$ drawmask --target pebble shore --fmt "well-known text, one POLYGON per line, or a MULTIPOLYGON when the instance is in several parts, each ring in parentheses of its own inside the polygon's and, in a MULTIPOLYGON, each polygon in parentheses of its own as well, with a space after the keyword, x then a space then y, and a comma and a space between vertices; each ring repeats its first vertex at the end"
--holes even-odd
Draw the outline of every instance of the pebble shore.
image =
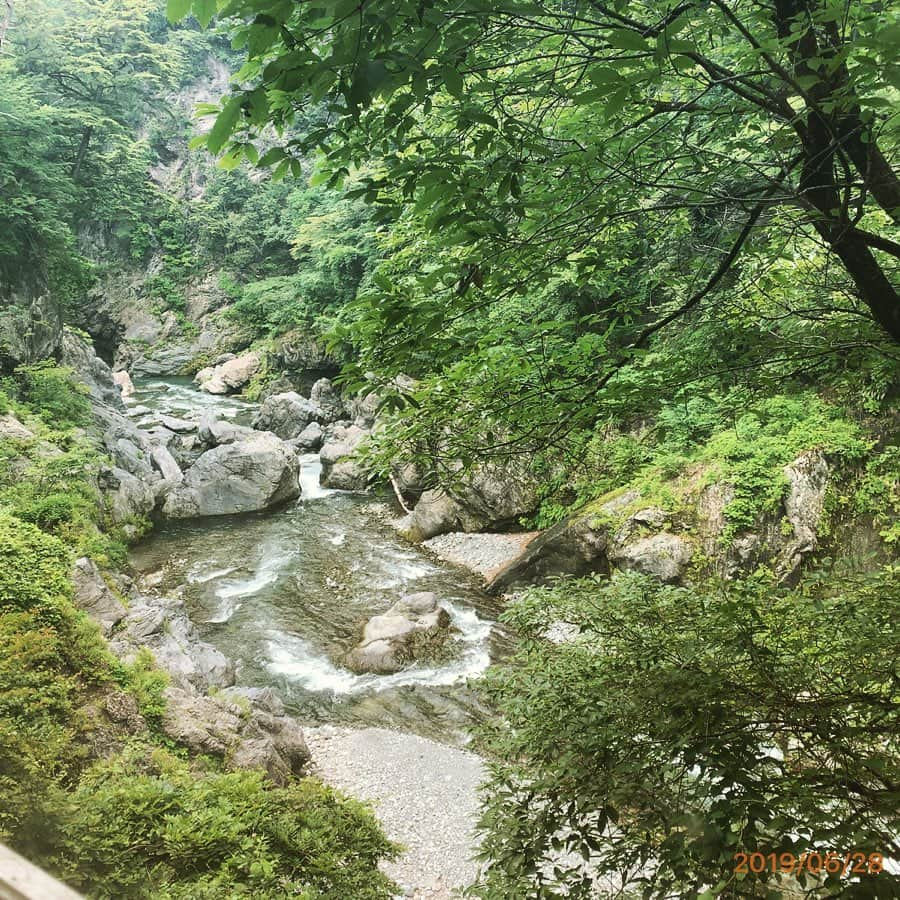
POLYGON ((478 817, 478 787, 484 775, 483 763, 476 754, 411 734, 376 728, 351 728, 324 726, 304 729, 313 760, 312 772, 327 783, 359 799, 371 802, 387 836, 406 848, 397 860, 383 863, 382 868, 402 889, 398 896, 418 900, 451 900, 478 877, 479 865, 472 858, 478 847, 474 827, 478 817))

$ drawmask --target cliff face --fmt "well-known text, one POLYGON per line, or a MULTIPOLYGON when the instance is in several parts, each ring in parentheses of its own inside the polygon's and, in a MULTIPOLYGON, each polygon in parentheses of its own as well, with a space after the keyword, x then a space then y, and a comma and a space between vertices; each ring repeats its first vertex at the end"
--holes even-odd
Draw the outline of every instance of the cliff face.
POLYGON ((218 355, 245 347, 250 338, 222 315, 230 300, 221 287, 216 261, 205 259, 196 228, 186 226, 173 237, 177 224, 189 221, 204 197, 213 160, 201 153, 189 151, 187 136, 206 126, 195 121, 197 104, 215 101, 227 88, 231 73, 223 61, 208 56, 205 75, 163 99, 167 112, 159 122, 147 122, 135 139, 152 143, 152 160, 147 172, 147 189, 152 202, 141 225, 155 234, 146 249, 141 249, 143 237, 123 243, 101 223, 85 222, 79 229, 79 251, 96 266, 97 280, 71 311, 72 322, 90 335, 100 356, 115 369, 126 369, 134 375, 188 374, 218 355))

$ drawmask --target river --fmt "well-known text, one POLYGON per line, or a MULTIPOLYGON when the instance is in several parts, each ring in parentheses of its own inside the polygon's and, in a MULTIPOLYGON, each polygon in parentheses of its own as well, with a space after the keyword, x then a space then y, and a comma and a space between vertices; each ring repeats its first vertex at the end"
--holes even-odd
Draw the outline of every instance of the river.
MULTIPOLYGON (((468 682, 506 651, 507 639, 495 620, 499 607, 469 572, 439 561, 399 537, 387 521, 385 498, 375 494, 332 491, 320 488, 318 455, 301 456, 301 499, 282 508, 257 514, 162 523, 132 550, 131 563, 137 572, 158 582, 157 590, 183 599, 202 637, 237 662, 240 684, 275 687, 290 711, 307 722, 371 725, 397 728, 454 743, 466 742, 468 728, 487 713, 468 682), (340 665, 341 655, 352 645, 360 621, 386 610, 401 594, 433 590, 452 618, 455 631, 452 657, 442 665, 415 665, 393 676, 356 675, 340 665)), ((214 397, 198 391, 186 378, 138 381, 129 409, 141 428, 157 425, 161 415, 195 419, 205 409, 240 424, 248 424, 255 405, 234 397, 214 397)))

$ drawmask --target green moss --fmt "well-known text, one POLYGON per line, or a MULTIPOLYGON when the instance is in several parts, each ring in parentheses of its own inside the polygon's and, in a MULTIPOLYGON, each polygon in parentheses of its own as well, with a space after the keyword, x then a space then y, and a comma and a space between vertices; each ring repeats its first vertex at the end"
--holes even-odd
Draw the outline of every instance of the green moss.
MULTIPOLYGON (((597 527, 617 528, 633 513, 650 506, 662 508, 683 529, 690 529, 697 499, 704 488, 715 483, 729 484, 734 494, 724 511, 726 523, 722 539, 728 543, 739 531, 756 526, 762 517, 778 513, 788 485, 784 467, 806 450, 824 453, 837 481, 846 485, 858 477, 858 470, 875 443, 845 409, 831 404, 811 392, 794 395, 780 395, 750 404, 726 426, 724 406, 714 415, 708 402, 699 406, 700 424, 690 420, 691 406, 673 428, 671 411, 656 430, 641 438, 614 436, 607 451, 596 445, 601 436, 592 440, 593 481, 582 475, 577 499, 568 506, 559 502, 560 490, 544 501, 542 510, 551 509, 555 521, 576 510, 596 517, 597 527), (635 498, 624 505, 613 502, 629 491, 637 492, 635 498), (712 420, 720 424, 710 434, 702 436, 712 420), (586 484, 594 484, 595 492, 590 500, 586 484)), ((890 447, 867 462, 864 475, 843 502, 844 507, 871 514, 881 523, 883 540, 900 540, 900 528, 895 525, 900 506, 900 454, 890 447)), ((830 527, 827 521, 822 523, 823 534, 830 527)))

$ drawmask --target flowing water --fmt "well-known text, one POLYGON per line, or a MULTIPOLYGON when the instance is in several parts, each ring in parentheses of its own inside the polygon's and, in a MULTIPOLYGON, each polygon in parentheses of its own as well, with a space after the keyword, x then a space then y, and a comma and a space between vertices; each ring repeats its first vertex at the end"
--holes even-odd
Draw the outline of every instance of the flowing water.
MULTIPOLYGON (((242 684, 276 687, 289 709, 307 720, 350 722, 396 727, 446 739, 460 740, 467 727, 486 713, 466 681, 481 674, 504 649, 507 641, 494 621, 499 608, 468 572, 438 561, 398 537, 384 520, 385 504, 373 495, 333 491, 320 488, 318 456, 301 456, 301 499, 280 509, 256 514, 162 524, 132 551, 132 566, 142 574, 161 573, 160 592, 182 596, 202 636, 237 662, 242 684), (450 659, 438 665, 418 664, 392 676, 356 675, 340 665, 341 656, 353 643, 361 620, 384 611, 404 593, 433 590, 452 617, 455 630, 450 659)), ((219 417, 246 424, 254 407, 236 398, 211 397, 196 390, 184 379, 142 381, 131 407, 140 425, 153 426, 162 414, 189 418, 211 409, 219 417)))

